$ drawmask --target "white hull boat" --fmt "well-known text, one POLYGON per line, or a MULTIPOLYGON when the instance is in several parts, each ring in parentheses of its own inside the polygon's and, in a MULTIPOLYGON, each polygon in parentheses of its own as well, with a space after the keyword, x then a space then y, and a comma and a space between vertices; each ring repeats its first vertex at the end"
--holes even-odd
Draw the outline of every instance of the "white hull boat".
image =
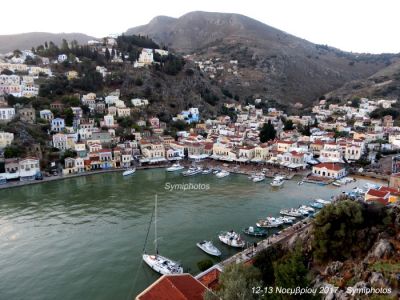
POLYGON ((176 262, 160 255, 153 255, 143 254, 143 259, 149 267, 158 273, 163 274, 161 275, 174 274, 182 274, 183 272, 183 268, 176 262))
POLYGON ((256 224, 257 227, 262 228, 276 228, 282 225, 283 223, 277 221, 273 221, 266 219, 264 220, 259 220, 256 224))
POLYGON ((202 174, 207 175, 207 174, 211 174, 213 172, 212 169, 204 169, 202 172, 202 174))
POLYGON ((281 215, 293 217, 301 217, 302 215, 298 210, 294 209, 282 209, 280 212, 281 215))
POLYGON ((279 187, 283 185, 284 181, 284 177, 282 176, 276 176, 270 184, 273 187, 279 187))
POLYGON ((184 176, 192 176, 202 173, 202 168, 198 167, 192 167, 190 168, 186 171, 181 174, 184 176))
POLYGON ((166 171, 169 172, 173 172, 178 171, 184 169, 184 166, 182 166, 179 164, 173 164, 172 166, 167 168, 166 171))
POLYGON ((210 255, 219 257, 221 254, 220 250, 213 245, 211 241, 203 241, 196 244, 197 246, 198 247, 206 253, 210 255))
POLYGON ((222 178, 226 177, 230 175, 230 173, 226 171, 221 171, 215 175, 217 176, 215 177, 222 178))
POLYGON ((220 234, 219 235, 218 237, 221 242, 232 247, 239 248, 243 248, 245 245, 245 241, 240 238, 240 235, 232 231, 228 231, 230 232, 224 232, 220 234))
POLYGON ((256 183, 259 182, 264 181, 265 180, 265 176, 257 176, 253 177, 252 181, 256 183))
MULTIPOLYGON (((147 265, 152 269, 157 272, 163 275, 172 274, 182 274, 183 270, 182 266, 177 262, 166 257, 162 256, 158 254, 157 231, 157 194, 155 200, 154 218, 155 240, 155 254, 151 254, 143 253, 142 258, 147 265)), ((150 221, 149 230, 150 230, 151 223, 150 221)), ((147 243, 147 238, 146 241, 147 243)))
POLYGON ((124 176, 128 176, 133 174, 137 171, 136 170, 135 168, 131 168, 126 170, 121 174, 124 176))
POLYGON ((331 202, 327 200, 321 199, 315 199, 315 202, 317 202, 325 205, 330 204, 331 204, 331 202))
POLYGON ((304 210, 305 210, 309 212, 315 212, 315 209, 309 206, 305 205, 302 205, 298 208, 304 210))

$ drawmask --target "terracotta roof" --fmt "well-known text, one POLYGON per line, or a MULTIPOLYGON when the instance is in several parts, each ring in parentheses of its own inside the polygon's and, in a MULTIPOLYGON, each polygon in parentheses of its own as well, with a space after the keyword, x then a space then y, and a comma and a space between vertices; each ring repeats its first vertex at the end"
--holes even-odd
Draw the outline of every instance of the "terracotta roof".
POLYGON ((182 274, 178 275, 165 275, 160 278, 141 293, 136 297, 136 300, 180 300, 203 300, 203 295, 207 288, 201 283, 189 274, 182 274))
POLYGON ((221 272, 219 269, 215 268, 208 272, 198 279, 202 284, 209 288, 214 290, 218 285, 219 277, 221 273, 221 272))
POLYGON ((368 202, 376 202, 381 204, 386 205, 388 204, 388 200, 383 198, 372 198, 374 199, 369 199, 368 202))
POLYGON ((368 195, 379 198, 383 198, 389 195, 389 192, 388 191, 384 191, 373 189, 369 189, 367 193, 367 195, 368 195))
POLYGON ((382 186, 378 189, 381 191, 385 191, 389 192, 394 195, 399 195, 400 192, 399 189, 395 188, 388 187, 382 186))
POLYGON ((325 168, 329 170, 339 171, 340 170, 344 169, 344 166, 338 163, 321 163, 319 164, 314 167, 319 168, 325 168))

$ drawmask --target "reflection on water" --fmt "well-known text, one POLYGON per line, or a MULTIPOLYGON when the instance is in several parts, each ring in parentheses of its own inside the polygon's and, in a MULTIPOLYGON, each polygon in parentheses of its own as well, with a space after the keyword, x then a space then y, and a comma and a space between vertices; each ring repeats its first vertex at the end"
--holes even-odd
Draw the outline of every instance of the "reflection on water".
MULTIPOLYGON (((298 206, 315 198, 327 198, 339 192, 337 188, 306 184, 298 186, 295 180, 286 182, 282 189, 271 189, 268 181, 261 183, 252 183, 244 176, 234 175, 221 179, 211 175, 201 175, 189 178, 159 170, 146 170, 129 177, 123 177, 118 173, 88 176, 0 191, 0 299, 25 299, 28 290, 30 299, 127 299, 135 274, 139 272, 137 284, 134 288, 135 294, 158 277, 154 272, 141 264, 141 253, 154 204, 155 192, 159 195, 159 247, 162 254, 180 261, 190 272, 197 273, 197 261, 206 258, 217 259, 209 257, 194 245, 201 239, 213 239, 226 257, 237 252, 218 243, 216 236, 219 231, 233 229, 239 231, 256 222, 258 218, 278 214, 281 208, 298 206), (201 183, 210 185, 210 190, 168 191, 164 188, 167 182, 171 184, 184 183, 201 183)), ((152 227, 147 248, 152 249, 154 236, 152 227)), ((355 185, 348 185, 345 189, 350 189, 355 185)), ((250 242, 255 239, 245 237, 250 242)))

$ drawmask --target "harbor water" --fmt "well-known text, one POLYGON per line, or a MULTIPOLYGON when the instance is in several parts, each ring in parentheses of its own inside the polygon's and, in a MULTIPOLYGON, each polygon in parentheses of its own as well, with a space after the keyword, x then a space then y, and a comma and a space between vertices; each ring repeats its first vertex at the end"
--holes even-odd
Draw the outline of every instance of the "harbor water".
MULTIPOLYGON (((133 176, 123 177, 120 172, 81 177, 0 191, 0 299, 27 299, 33 300, 74 299, 133 299, 135 295, 159 277, 141 261, 141 256, 153 209, 155 194, 158 194, 158 242, 160 254, 180 262, 189 273, 198 274, 197 262, 204 259, 220 260, 209 256, 196 247, 196 243, 204 239, 211 240, 222 252, 222 260, 238 252, 220 243, 216 235, 221 231, 233 229, 238 232, 255 223, 259 218, 279 215, 280 209, 294 207, 311 202, 315 198, 328 199, 332 196, 365 184, 366 180, 359 180, 343 187, 323 186, 305 183, 298 186, 296 178, 287 182, 280 188, 273 188, 269 185, 270 179, 259 183, 253 183, 245 175, 232 175, 219 179, 213 174, 184 177, 178 173, 169 173, 162 169, 138 170, 133 176)), ((154 227, 151 227, 147 247, 149 254, 154 251, 154 227)), ((250 244, 258 239, 242 235, 250 244)))

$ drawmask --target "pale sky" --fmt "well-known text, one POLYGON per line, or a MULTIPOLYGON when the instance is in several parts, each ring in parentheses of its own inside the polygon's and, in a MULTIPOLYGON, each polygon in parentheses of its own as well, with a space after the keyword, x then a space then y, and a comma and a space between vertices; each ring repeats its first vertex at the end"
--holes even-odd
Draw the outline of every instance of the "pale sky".
POLYGON ((13 1, 2 1, 1 8, 0 34, 10 34, 37 31, 54 32, 80 32, 97 37, 102 37, 112 33, 121 33, 132 27, 148 23, 154 16, 163 15, 178 17, 188 12, 198 10, 206 11, 238 13, 245 15, 304 39, 320 44, 327 44, 347 51, 376 53, 387 52, 400 52, 400 26, 399 21, 400 1, 396 0, 256 0, 200 0, 196 1, 188 0, 150 0, 146 1, 122 0, 101 1, 69 0, 65 1, 55 0, 19 0, 18 5, 13 1))

